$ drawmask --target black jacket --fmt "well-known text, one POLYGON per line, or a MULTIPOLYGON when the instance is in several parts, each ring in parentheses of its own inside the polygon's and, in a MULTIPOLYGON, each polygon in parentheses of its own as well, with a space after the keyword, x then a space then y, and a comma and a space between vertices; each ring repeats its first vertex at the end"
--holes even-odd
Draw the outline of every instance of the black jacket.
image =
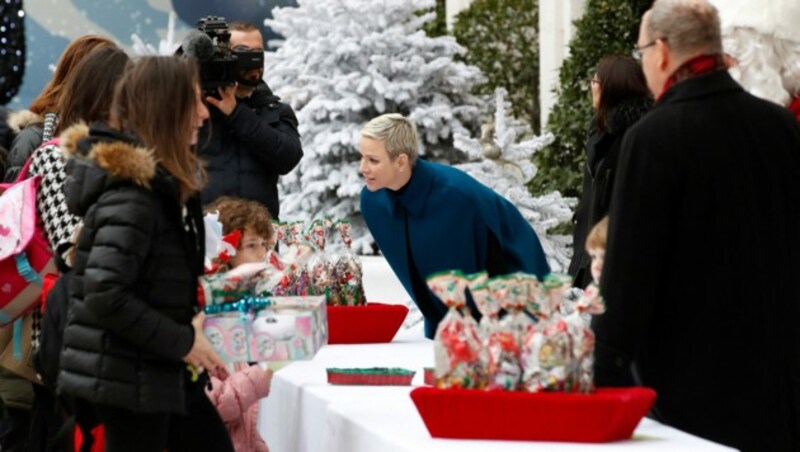
POLYGON ((287 174, 299 163, 303 153, 297 129, 298 123, 295 115, 290 106, 279 102, 279 98, 273 94, 266 84, 261 82, 249 98, 239 100, 233 112, 227 118, 215 108, 211 108, 211 126, 207 125, 201 129, 199 141, 199 154, 207 162, 208 182, 202 193, 203 204, 208 204, 224 194, 257 201, 265 205, 275 220, 279 215, 279 206, 277 185, 279 176, 287 174))
POLYGON ((10 112, 6 107, 0 105, 0 174, 4 175, 6 167, 8 163, 9 152, 15 133, 10 128, 8 124, 8 116, 10 112))
POLYGON ((9 114, 8 122, 8 126, 15 135, 9 150, 8 163, 3 178, 4 182, 13 182, 16 178, 19 172, 29 157, 42 143, 43 125, 43 118, 27 110, 9 114))
POLYGON ((62 136, 62 147, 70 156, 67 165, 68 180, 64 191, 71 212, 85 219, 78 238, 69 289, 70 297, 58 385, 59 391, 94 403, 126 408, 139 412, 181 412, 185 409, 184 380, 187 365, 181 360, 191 349, 194 338, 190 323, 195 311, 197 278, 203 270, 203 229, 200 202, 188 203, 184 217, 176 180, 156 164, 152 154, 128 137, 102 126, 93 126, 88 137, 72 141, 63 137, 79 137, 84 134, 69 129, 62 136))
POLYGON ((601 288, 608 310, 594 319, 596 384, 611 387, 626 383, 629 364, 633 361, 642 384, 658 391, 653 414, 668 425, 746 451, 800 451, 800 309, 800 183, 800 124, 786 109, 748 94, 723 70, 683 80, 669 89, 646 116, 630 129, 623 140, 611 205, 609 232, 601 288))
POLYGON ((608 214, 619 152, 625 132, 643 116, 648 112, 652 105, 652 101, 644 96, 627 100, 609 111, 606 130, 601 131, 597 128, 595 118, 590 124, 588 132, 586 162, 584 169, 582 197, 575 216, 576 221, 573 239, 574 252, 568 271, 573 278, 575 287, 585 288, 592 280, 590 269, 591 261, 585 249, 585 242, 589 232, 595 224, 608 214))

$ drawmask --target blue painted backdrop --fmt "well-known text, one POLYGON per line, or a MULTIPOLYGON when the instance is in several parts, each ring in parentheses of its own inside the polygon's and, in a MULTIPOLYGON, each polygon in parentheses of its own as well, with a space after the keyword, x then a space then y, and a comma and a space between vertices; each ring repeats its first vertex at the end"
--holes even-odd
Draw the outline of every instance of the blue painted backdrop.
POLYGON ((55 64, 69 41, 80 34, 91 32, 108 35, 119 44, 127 48, 132 44, 131 35, 135 33, 146 42, 157 47, 159 40, 165 37, 169 12, 174 11, 179 19, 176 28, 180 33, 194 27, 197 19, 209 15, 224 16, 228 21, 243 20, 262 26, 266 40, 277 37, 263 26, 264 19, 271 17, 271 10, 276 6, 296 6, 296 0, 25 0, 23 4, 27 13, 25 18, 27 51, 26 60, 26 72, 19 93, 8 106, 16 109, 26 107, 47 82, 52 74, 51 66, 55 64))

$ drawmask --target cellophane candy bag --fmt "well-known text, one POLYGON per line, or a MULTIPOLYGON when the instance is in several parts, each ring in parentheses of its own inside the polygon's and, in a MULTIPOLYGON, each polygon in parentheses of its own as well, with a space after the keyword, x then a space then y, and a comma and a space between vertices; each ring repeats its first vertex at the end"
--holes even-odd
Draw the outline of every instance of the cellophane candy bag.
POLYGON ((268 254, 267 262, 268 271, 264 272, 264 277, 259 280, 256 286, 256 294, 262 296, 285 296, 308 295, 308 276, 305 270, 308 261, 313 251, 312 247, 306 242, 298 242, 288 246, 283 246, 281 255, 271 250, 268 254))
POLYGON ((366 300, 363 289, 363 272, 361 262, 357 255, 353 252, 351 247, 352 243, 351 226, 349 220, 339 220, 333 224, 339 234, 344 246, 341 251, 336 257, 334 263, 334 289, 329 300, 329 305, 356 306, 365 304, 366 300))
POLYGON ((499 322, 497 327, 487 339, 486 343, 489 364, 488 368, 489 378, 488 389, 518 390, 522 377, 521 354, 521 344, 523 335, 533 322, 524 312, 526 300, 526 287, 517 275, 506 275, 493 278, 488 281, 489 297, 497 301, 506 314, 499 322))
POLYGON ((537 324, 529 330, 523 342, 522 352, 523 366, 523 388, 529 392, 551 391, 579 391, 577 368, 578 364, 574 354, 574 340, 577 333, 571 323, 566 321, 560 312, 565 293, 570 288, 571 280, 567 275, 550 274, 543 280, 544 295, 540 297, 538 320, 537 324))
POLYGON ((324 295, 329 296, 333 283, 333 264, 326 252, 327 234, 331 220, 323 219, 316 219, 310 225, 306 237, 308 241, 312 244, 314 249, 306 265, 306 273, 308 276, 308 293, 312 295, 324 295))
POLYGON ((427 279, 428 285, 433 293, 448 307, 448 311, 439 324, 434 341, 435 373, 437 388, 483 388, 486 382, 482 343, 479 335, 477 322, 469 315, 464 315, 462 311, 466 305, 466 297, 465 290, 469 282, 462 273, 456 270, 437 273, 427 279))

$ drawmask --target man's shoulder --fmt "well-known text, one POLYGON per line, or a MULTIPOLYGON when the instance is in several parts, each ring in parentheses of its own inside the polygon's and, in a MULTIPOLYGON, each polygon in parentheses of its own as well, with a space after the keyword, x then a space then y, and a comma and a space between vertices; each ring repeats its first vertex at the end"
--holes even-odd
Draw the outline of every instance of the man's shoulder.
POLYGON ((246 104, 252 108, 271 109, 278 109, 287 108, 291 109, 288 104, 281 102, 281 98, 273 93, 266 83, 262 82, 257 86, 249 97, 245 101, 246 104))
POLYGON ((656 106, 636 123, 627 133, 625 138, 643 135, 657 136, 667 140, 673 138, 680 140, 687 127, 698 127, 709 131, 726 125, 735 117, 763 125, 767 128, 776 129, 786 124, 794 126, 797 121, 787 108, 756 96, 743 90, 720 92, 713 97, 684 99, 656 106))
POLYGON ((770 124, 777 126, 782 123, 793 127, 797 124, 797 119, 787 107, 775 103, 758 97, 746 92, 743 103, 746 109, 752 113, 753 118, 762 121, 767 126, 770 124))
POLYGON ((256 97, 254 96, 246 100, 245 103, 257 116, 272 123, 277 123, 281 121, 288 121, 296 125, 297 121, 295 112, 289 104, 281 102, 279 97, 274 95, 270 92, 256 97))

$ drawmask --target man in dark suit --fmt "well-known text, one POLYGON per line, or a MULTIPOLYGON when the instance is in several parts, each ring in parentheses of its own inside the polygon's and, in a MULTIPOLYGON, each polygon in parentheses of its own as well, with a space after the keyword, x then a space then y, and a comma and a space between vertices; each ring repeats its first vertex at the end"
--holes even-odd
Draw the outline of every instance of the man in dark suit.
POLYGON ((800 182, 800 125, 786 109, 748 94, 729 75, 723 63, 719 20, 716 9, 705 0, 657 0, 643 17, 635 55, 640 56, 649 87, 657 100, 651 112, 628 131, 622 145, 617 179, 612 197, 607 249, 601 291, 607 303, 607 312, 594 320, 596 336, 596 383, 600 386, 623 386, 633 383, 631 364, 638 384, 652 387, 659 393, 652 415, 660 421, 685 431, 747 451, 800 450, 800 283, 800 182))

